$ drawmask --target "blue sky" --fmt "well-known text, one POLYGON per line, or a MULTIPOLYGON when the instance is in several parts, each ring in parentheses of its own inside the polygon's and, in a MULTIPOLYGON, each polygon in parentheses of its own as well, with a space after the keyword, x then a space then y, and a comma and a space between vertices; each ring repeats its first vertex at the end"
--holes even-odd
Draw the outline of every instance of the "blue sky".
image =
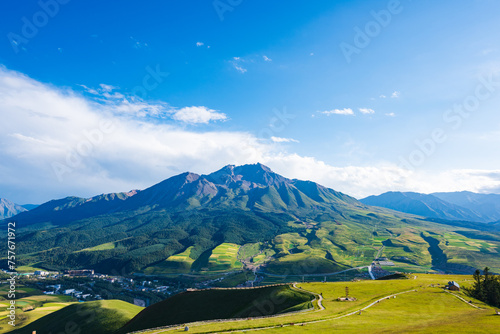
POLYGON ((390 190, 500 192, 499 146, 500 142, 500 41, 498 37, 500 3, 492 0, 460 1, 262 1, 258 0, 174 1, 120 1, 120 5, 103 1, 44 0, 6 3, 0 24, 0 112, 4 121, 0 127, 0 196, 20 203, 39 202, 69 195, 86 197, 101 193, 143 188, 185 170, 205 174, 226 165, 261 162, 287 177, 309 179, 360 198, 390 190), (104 131, 101 122, 113 123, 112 130, 104 131))

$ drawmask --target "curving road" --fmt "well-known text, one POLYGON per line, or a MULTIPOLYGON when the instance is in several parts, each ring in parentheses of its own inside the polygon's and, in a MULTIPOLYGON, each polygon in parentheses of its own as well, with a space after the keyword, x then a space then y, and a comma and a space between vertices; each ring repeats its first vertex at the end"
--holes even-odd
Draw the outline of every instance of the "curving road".
POLYGON ((370 266, 372 265, 368 266, 368 271, 370 276, 372 280, 375 280, 375 278, 372 272, 372 266, 370 266))
POLYGON ((325 308, 322 303, 323 299, 323 296, 320 294, 300 288, 299 288, 295 285, 298 283, 292 283, 292 286, 296 289, 302 291, 307 292, 311 294, 315 295, 317 302, 318 308, 319 306, 319 311, 324 310, 325 308))

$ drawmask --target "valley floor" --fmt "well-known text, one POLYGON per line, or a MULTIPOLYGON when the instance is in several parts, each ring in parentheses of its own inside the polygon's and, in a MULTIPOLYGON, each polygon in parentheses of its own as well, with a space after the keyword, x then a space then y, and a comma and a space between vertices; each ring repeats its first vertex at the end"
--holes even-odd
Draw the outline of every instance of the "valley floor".
MULTIPOLYGON (((300 283, 295 286, 322 296, 323 311, 317 304, 314 311, 262 319, 184 324, 178 327, 152 330, 146 333, 151 334, 183 332, 186 325, 191 333, 214 333, 255 331, 270 333, 327 333, 331 332, 350 333, 496 333, 500 327, 500 316, 495 314, 495 310, 481 302, 472 299, 461 292, 447 292, 443 288, 449 280, 454 280, 462 286, 466 286, 472 283, 470 276, 417 274, 416 279, 381 281, 370 281, 327 283, 300 283), (355 297, 357 301, 339 302, 336 298, 345 296, 345 288, 349 287, 349 295, 355 297)), ((271 303, 268 307, 274 307, 271 303)))

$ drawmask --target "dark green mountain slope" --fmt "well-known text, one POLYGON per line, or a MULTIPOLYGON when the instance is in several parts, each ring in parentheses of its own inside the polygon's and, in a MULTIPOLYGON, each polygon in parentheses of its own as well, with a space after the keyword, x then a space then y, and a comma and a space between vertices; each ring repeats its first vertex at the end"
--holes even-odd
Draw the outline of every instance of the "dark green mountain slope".
POLYGON ((178 294, 143 310, 126 325, 116 333, 120 334, 150 328, 186 323, 203 320, 256 317, 276 314, 294 310, 306 309, 312 307, 311 301, 315 297, 308 293, 294 289, 289 286, 274 286, 252 289, 220 290, 190 291, 178 294))

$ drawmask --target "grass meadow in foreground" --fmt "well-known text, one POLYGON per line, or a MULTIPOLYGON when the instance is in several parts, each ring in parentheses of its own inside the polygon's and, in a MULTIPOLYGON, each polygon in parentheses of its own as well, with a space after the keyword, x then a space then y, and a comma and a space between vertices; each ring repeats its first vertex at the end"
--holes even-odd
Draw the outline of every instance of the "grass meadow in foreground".
MULTIPOLYGON (((410 332, 433 333, 495 333, 500 326, 500 316, 494 315, 494 309, 481 302, 472 299, 474 304, 483 309, 476 309, 442 289, 449 280, 455 280, 462 286, 472 284, 471 276, 418 274, 416 279, 381 281, 372 281, 298 284, 302 289, 323 294, 323 305, 327 309, 272 318, 230 322, 188 325, 191 333, 202 333, 232 331, 241 331, 245 329, 278 326, 274 328, 262 329, 263 332, 298 333, 304 332, 317 333, 334 331, 344 333, 393 333, 410 332), (394 298, 383 300, 359 314, 338 318, 341 316, 360 309, 386 296, 410 290, 416 290, 398 295, 394 298), (345 295, 345 286, 349 287, 349 294, 357 298, 355 302, 338 302, 337 298, 345 295), (295 326, 288 326, 293 322, 295 326)), ((184 329, 179 328, 162 331, 155 331, 155 333, 180 332, 184 329)), ((460 292, 456 294, 468 300, 472 300, 460 292)))

